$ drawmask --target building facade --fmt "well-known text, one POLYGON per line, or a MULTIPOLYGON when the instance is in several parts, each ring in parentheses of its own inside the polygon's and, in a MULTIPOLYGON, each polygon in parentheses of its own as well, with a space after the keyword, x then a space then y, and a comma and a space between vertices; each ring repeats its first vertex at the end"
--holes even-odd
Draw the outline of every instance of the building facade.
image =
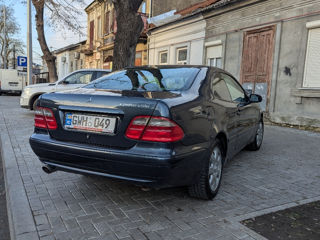
POLYGON ((201 15, 197 15, 197 16, 170 24, 165 25, 155 28, 149 32, 149 64, 152 65, 177 64, 188 64, 201 65, 203 62, 203 51, 198 50, 203 48, 205 39, 205 30, 206 22, 201 15))
POLYGON ((60 49, 55 50, 53 53, 56 57, 56 65, 57 69, 58 79, 61 79, 70 73, 77 70, 85 68, 85 56, 81 51, 82 47, 85 45, 86 41, 85 41, 74 44, 73 44, 60 49))
MULTIPOLYGON (((221 41, 221 50, 216 51, 221 53, 222 67, 237 77, 244 87, 263 96, 264 100, 262 107, 273 122, 320 127, 320 19, 320 0, 309 1, 299 0, 247 0, 237 2, 221 8, 217 5, 206 10, 203 15, 207 21, 205 43, 221 41)), ((208 60, 209 49, 204 47, 206 58, 208 60)))
POLYGON ((270 120, 275 122, 320 127, 320 77, 320 0, 307 1, 301 0, 224 0, 212 1, 197 1, 204 4, 196 8, 192 6, 188 9, 180 9, 181 15, 178 19, 154 28, 149 31, 149 56, 151 64, 161 64, 166 62, 170 64, 201 64, 220 67, 233 74, 245 88, 264 97, 261 106, 270 120), (183 55, 187 58, 179 59, 179 47, 183 47, 183 55))
MULTIPOLYGON (((85 55, 85 64, 86 68, 95 68, 112 69, 114 43, 117 30, 117 25, 115 11, 112 0, 95 0, 85 9, 87 16, 87 41, 85 45, 82 49, 82 51, 85 55)), ((144 65, 148 63, 147 58, 147 37, 145 33, 142 33, 136 48, 136 58, 135 65, 144 65)), ((149 17, 150 5, 150 1, 146 0, 142 2, 139 12, 145 25, 145 29, 146 31, 148 26, 147 19, 149 17)))

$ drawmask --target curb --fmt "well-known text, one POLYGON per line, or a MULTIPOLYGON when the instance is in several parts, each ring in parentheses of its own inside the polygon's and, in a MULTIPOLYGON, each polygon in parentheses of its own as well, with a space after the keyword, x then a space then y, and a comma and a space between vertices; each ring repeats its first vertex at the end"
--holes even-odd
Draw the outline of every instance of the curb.
POLYGON ((14 153, 9 135, 7 129, 3 130, 0 135, 0 147, 3 164, 5 186, 6 194, 7 208, 9 223, 10 235, 12 240, 38 240, 39 238, 36 228, 35 222, 33 217, 27 196, 20 173, 18 167, 16 158, 14 153))

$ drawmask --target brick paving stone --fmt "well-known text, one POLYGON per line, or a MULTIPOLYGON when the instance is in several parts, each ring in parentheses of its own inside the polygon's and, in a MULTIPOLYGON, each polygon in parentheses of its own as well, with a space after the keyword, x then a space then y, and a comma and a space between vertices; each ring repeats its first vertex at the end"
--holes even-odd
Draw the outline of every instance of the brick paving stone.
POLYGON ((177 188, 160 190, 142 191, 132 184, 100 177, 58 172, 48 175, 41 170, 41 164, 30 148, 28 140, 33 131, 33 112, 19 108, 18 97, 0 96, 0 130, 9 132, 19 170, 33 215, 39 238, 43 240, 58 239, 96 239, 113 240, 126 239, 130 240, 134 239, 165 240, 173 239, 198 240, 216 240, 241 239, 245 240, 262 239, 245 228, 233 223, 234 218, 237 223, 245 216, 254 216, 293 204, 297 205, 309 199, 320 197, 320 178, 319 151, 320 134, 285 128, 266 126, 264 142, 260 151, 256 152, 243 151, 225 166, 223 179, 220 191, 214 201, 203 201, 190 198, 185 188, 177 188))

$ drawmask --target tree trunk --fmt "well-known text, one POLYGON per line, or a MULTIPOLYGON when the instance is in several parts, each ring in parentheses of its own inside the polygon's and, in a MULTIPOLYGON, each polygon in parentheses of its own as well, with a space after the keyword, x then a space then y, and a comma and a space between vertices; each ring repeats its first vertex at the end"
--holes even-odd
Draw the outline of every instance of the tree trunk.
POLYGON ((115 39, 114 51, 113 62, 113 71, 121 69, 125 67, 129 67, 134 66, 135 61, 136 47, 139 38, 144 26, 141 16, 137 12, 143 0, 113 0, 114 6, 115 6, 117 26, 117 31, 115 39))
POLYGON ((44 11, 44 6, 45 0, 32 0, 32 2, 36 10, 36 17, 35 15, 36 21, 36 27, 38 38, 39 43, 43 54, 43 57, 46 62, 48 68, 49 74, 49 80, 50 82, 54 82, 58 79, 57 75, 57 71, 55 62, 56 58, 50 51, 47 45, 47 44, 44 33, 44 21, 43 17, 44 11))

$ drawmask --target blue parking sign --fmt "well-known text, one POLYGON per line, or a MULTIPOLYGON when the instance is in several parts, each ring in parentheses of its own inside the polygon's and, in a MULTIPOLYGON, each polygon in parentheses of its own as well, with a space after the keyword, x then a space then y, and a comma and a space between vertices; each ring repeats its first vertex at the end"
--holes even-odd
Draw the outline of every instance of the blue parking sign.
POLYGON ((17 58, 17 65, 20 67, 27 67, 27 57, 19 56, 17 58))

